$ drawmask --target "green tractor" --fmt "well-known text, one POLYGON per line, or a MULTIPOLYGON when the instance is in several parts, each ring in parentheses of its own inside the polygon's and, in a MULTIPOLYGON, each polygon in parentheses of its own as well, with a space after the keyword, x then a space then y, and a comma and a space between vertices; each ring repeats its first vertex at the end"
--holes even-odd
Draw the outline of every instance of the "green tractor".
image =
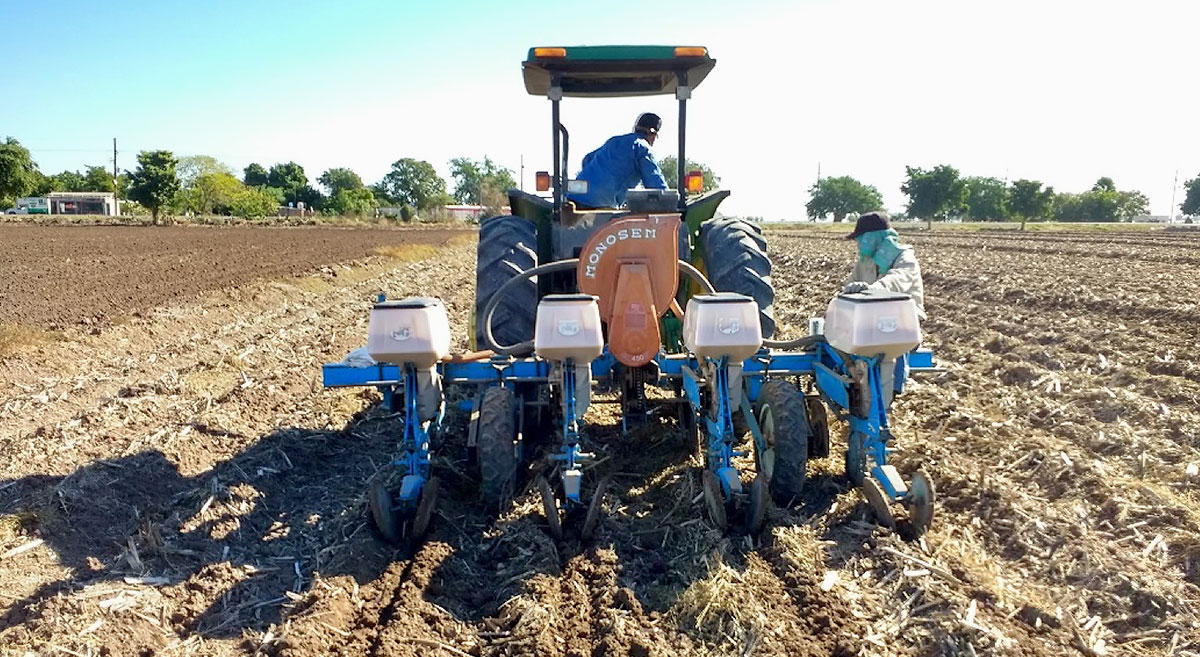
MULTIPOLYGON (((482 318, 489 301, 507 281, 540 264, 578 256, 587 238, 608 221, 635 212, 679 212, 682 216, 679 239, 680 257, 703 271, 718 291, 740 293, 754 299, 759 308, 763 338, 769 338, 775 331, 771 266, 761 228, 745 220, 715 217, 718 206, 731 192, 724 190, 688 195, 689 183, 698 191, 699 172, 686 172, 686 109, 693 90, 705 79, 716 63, 704 47, 647 46, 584 46, 531 48, 522 66, 527 93, 550 99, 554 171, 538 173, 540 196, 514 189, 509 191, 511 214, 483 219, 479 235, 472 334, 476 349, 487 349, 482 318), (561 102, 564 97, 599 98, 644 96, 674 94, 678 102, 678 177, 674 190, 646 190, 629 194, 627 208, 580 211, 566 197, 580 182, 568 179, 569 134, 561 119, 561 102)), ((563 272, 523 281, 501 299, 493 315, 493 339, 504 346, 532 340, 537 304, 547 294, 576 292, 574 272, 563 272)), ((660 330, 667 353, 683 352, 681 318, 670 313, 661 319, 660 330)), ((680 285, 677 300, 681 309, 698 289, 691 281, 680 285)))

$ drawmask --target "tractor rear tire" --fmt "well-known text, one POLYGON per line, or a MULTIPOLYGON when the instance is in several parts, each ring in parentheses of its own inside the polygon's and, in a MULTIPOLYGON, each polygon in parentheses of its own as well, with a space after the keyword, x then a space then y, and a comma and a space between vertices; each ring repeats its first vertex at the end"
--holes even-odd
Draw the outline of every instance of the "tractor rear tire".
MULTIPOLYGON (((535 223, 509 214, 484 219, 480 226, 476 270, 476 291, 474 313, 475 348, 481 350, 490 348, 485 336, 484 315, 488 302, 499 288, 520 273, 537 266, 537 231, 535 223)), ((536 308, 538 300, 538 289, 535 276, 512 288, 500 302, 493 315, 492 328, 493 336, 500 345, 507 346, 533 339, 536 308)))
POLYGON ((477 434, 477 450, 481 479, 481 491, 485 507, 490 512, 502 512, 514 495, 517 470, 516 441, 517 437, 516 416, 516 399, 511 390, 500 386, 488 388, 482 397, 477 434))
POLYGON ((713 218, 701 224, 701 238, 704 248, 704 262, 707 276, 717 291, 739 293, 753 298, 759 307, 763 338, 770 338, 776 332, 773 305, 775 295, 771 278, 771 262, 767 254, 767 243, 760 227, 744 220, 732 218, 713 218))
POLYGON ((756 458, 759 475, 766 480, 772 497, 779 506, 787 507, 800 497, 805 485, 811 432, 808 422, 804 397, 791 382, 776 379, 765 383, 760 392, 758 402, 758 419, 766 449, 759 453, 756 449, 756 458))

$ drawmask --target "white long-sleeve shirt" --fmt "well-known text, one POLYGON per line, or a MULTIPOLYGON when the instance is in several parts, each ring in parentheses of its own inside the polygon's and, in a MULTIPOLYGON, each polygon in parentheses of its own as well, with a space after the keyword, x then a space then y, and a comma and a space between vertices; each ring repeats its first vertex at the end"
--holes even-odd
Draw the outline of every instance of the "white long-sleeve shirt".
POLYGON ((884 290, 910 295, 916 304, 921 321, 926 319, 924 304, 923 283, 919 263, 912 247, 901 247, 901 251, 886 274, 880 278, 878 266, 871 258, 859 258, 847 282, 866 282, 869 289, 884 290))

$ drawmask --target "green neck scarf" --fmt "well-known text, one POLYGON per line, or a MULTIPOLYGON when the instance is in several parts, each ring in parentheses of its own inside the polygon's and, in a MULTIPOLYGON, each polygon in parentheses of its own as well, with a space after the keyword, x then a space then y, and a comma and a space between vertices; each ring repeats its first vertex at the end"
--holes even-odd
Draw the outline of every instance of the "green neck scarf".
POLYGON ((871 258, 877 266, 880 276, 885 275, 900 254, 902 249, 899 243, 897 232, 893 229, 886 229, 862 234, 857 238, 860 255, 865 258, 871 258))

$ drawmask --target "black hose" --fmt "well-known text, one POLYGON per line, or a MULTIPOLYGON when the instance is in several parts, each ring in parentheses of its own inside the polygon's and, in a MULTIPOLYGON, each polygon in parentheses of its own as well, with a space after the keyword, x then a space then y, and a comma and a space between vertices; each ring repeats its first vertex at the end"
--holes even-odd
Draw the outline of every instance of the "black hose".
POLYGON ((698 283, 705 292, 711 294, 716 293, 716 289, 701 272, 688 262, 681 259, 678 262, 678 268, 694 281, 698 283))
POLYGON ((816 336, 805 336, 785 341, 772 340, 766 339, 763 340, 763 346, 774 349, 798 349, 806 350, 825 338, 818 335, 816 336))
POLYGON ((495 353, 508 356, 523 356, 533 352, 534 340, 529 340, 512 345, 499 345, 492 333, 492 319, 494 312, 507 290, 516 285, 516 283, 538 275, 574 269, 578 264, 578 257, 549 263, 521 272, 505 283, 497 290, 489 301, 483 313, 484 329, 484 336, 489 346, 495 353))

